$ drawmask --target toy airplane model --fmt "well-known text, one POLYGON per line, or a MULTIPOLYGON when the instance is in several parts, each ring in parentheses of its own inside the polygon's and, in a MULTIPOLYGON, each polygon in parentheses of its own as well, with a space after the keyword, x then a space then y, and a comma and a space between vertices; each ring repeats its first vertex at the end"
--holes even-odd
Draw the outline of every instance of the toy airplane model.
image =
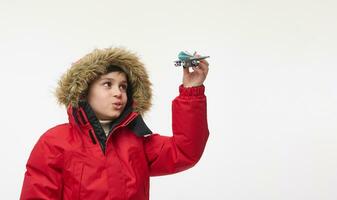
POLYGON ((203 60, 210 57, 208 56, 196 56, 196 52, 193 53, 195 54, 191 54, 186 51, 182 51, 178 54, 178 58, 179 60, 174 61, 176 67, 177 66, 183 66, 184 68, 189 67, 197 67, 200 62, 200 60, 203 60))

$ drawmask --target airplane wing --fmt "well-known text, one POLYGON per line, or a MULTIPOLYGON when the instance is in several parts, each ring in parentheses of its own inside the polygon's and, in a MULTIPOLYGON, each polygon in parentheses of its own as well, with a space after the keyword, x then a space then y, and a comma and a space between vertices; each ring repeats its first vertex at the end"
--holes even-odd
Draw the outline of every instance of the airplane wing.
POLYGON ((192 61, 193 60, 197 60, 198 61, 203 60, 210 57, 211 56, 203 56, 199 57, 193 57, 188 59, 192 61))

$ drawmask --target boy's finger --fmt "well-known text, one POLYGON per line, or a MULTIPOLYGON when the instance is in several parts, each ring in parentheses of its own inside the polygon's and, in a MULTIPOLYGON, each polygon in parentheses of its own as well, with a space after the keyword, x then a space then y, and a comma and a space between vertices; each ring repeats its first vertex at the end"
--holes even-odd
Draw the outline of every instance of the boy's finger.
POLYGON ((209 64, 206 59, 202 59, 204 60, 200 60, 200 63, 205 63, 203 64, 209 65, 209 64))
POLYGON ((207 74, 209 69, 208 64, 209 63, 200 63, 199 66, 200 70, 207 74))
POLYGON ((189 68, 187 67, 183 67, 183 74, 185 75, 189 74, 189 68))

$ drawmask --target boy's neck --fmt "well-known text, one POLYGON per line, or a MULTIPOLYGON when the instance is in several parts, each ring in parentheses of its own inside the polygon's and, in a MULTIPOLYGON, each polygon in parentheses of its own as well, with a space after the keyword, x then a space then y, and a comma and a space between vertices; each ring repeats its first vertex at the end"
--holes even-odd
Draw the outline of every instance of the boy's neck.
POLYGON ((100 123, 106 135, 107 136, 110 130, 110 127, 112 120, 99 120, 100 123))
POLYGON ((112 122, 114 120, 100 120, 99 118, 99 122, 102 124, 107 124, 112 122))

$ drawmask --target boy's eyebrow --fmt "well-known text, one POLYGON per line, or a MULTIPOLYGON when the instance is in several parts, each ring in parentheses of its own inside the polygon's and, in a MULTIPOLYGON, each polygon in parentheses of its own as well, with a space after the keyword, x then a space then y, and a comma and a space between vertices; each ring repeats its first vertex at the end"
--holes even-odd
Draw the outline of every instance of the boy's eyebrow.
MULTIPOLYGON (((111 81, 115 81, 115 79, 111 78, 101 78, 100 82, 101 81, 107 80, 111 81)), ((127 81, 126 80, 122 80, 121 83, 127 83, 127 81)))
POLYGON ((102 78, 101 76, 100 80, 116 80, 112 78, 102 78))

